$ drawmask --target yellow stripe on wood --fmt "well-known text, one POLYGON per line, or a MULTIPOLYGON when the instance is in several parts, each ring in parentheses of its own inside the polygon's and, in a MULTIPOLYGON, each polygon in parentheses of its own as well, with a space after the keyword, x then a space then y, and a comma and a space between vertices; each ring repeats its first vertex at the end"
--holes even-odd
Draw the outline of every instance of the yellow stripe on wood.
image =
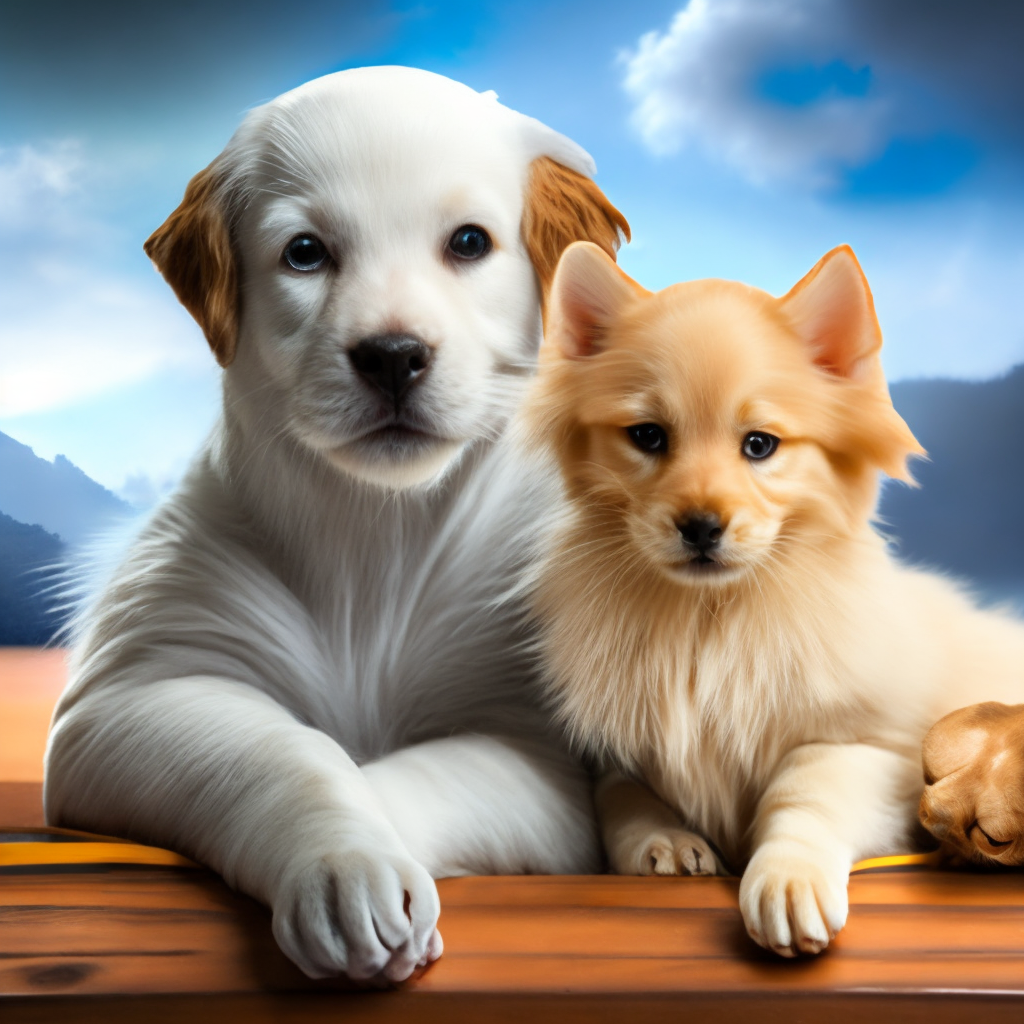
POLYGON ((928 867, 938 867, 942 863, 939 851, 924 853, 895 855, 865 859, 854 864, 850 874, 868 871, 911 866, 928 867))
POLYGON ((53 865, 104 864, 159 866, 182 868, 199 868, 197 864, 173 852, 159 848, 129 843, 103 843, 80 842, 62 843, 40 842, 0 842, 0 867, 29 867, 53 865))

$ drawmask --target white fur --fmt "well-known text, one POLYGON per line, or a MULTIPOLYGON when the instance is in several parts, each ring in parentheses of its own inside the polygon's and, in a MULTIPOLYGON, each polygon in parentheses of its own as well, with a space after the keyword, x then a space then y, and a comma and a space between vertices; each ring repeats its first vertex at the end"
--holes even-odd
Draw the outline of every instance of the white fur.
POLYGON ((434 877, 462 873, 583 872, 600 863, 586 777, 553 735, 536 699, 519 607, 508 591, 549 493, 547 480, 517 464, 500 439, 541 340, 537 282, 519 231, 529 162, 544 153, 587 173, 590 158, 565 138, 448 79, 399 67, 328 75, 251 113, 218 161, 241 255, 242 315, 237 356, 225 372, 223 418, 176 493, 158 510, 79 627, 69 686, 57 709, 47 754, 45 802, 48 821, 167 845, 193 856, 274 909, 274 933, 286 953, 308 974, 400 979, 440 953, 434 877), (344 354, 359 339, 387 331, 413 332, 435 347, 434 360, 407 411, 439 441, 386 443, 364 437, 380 418, 377 401, 344 354), (309 231, 326 241, 340 269, 331 275, 283 272, 280 255, 291 237, 309 231), (467 222, 487 227, 496 249, 478 265, 453 267, 440 257, 453 229, 467 222))

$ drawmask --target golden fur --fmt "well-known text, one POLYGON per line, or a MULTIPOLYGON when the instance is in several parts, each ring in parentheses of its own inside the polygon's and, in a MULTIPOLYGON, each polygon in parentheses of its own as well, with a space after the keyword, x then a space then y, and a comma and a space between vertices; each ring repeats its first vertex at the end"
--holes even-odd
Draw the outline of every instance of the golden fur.
POLYGON ((921 785, 920 748, 926 730, 940 715, 981 698, 1024 698, 1024 627, 1008 618, 976 610, 952 583, 895 563, 871 523, 881 471, 908 480, 907 458, 924 453, 892 406, 879 361, 881 337, 868 285, 850 248, 834 249, 781 300, 738 283, 698 280, 651 294, 624 275, 601 251, 582 242, 567 249, 556 273, 539 378, 524 410, 525 426, 534 441, 555 455, 566 483, 568 506, 533 582, 550 688, 572 737, 618 771, 645 781, 661 800, 621 775, 609 774, 597 792, 609 856, 616 871, 686 873, 744 869, 740 906, 754 940, 785 955, 820 951, 845 922, 847 870, 860 857, 899 851, 909 842, 921 785), (721 526, 710 555, 685 541, 684 525, 710 517, 721 526), (660 453, 641 450, 626 428, 658 424, 668 441, 660 453), (781 439, 774 454, 760 460, 743 455, 745 440, 756 433, 781 439))
POLYGON ((919 810, 922 823, 940 840, 953 862, 997 863, 1006 866, 1024 865, 1024 705, 1009 706, 994 702, 986 702, 957 710, 945 716, 928 731, 923 744, 923 764, 926 784, 919 810))
POLYGON ((624 216, 610 202, 593 180, 547 157, 539 157, 532 162, 528 181, 522 229, 523 238, 540 282, 543 309, 561 253, 573 242, 585 240, 596 244, 613 259, 620 245, 620 238, 630 239, 630 228, 624 216))

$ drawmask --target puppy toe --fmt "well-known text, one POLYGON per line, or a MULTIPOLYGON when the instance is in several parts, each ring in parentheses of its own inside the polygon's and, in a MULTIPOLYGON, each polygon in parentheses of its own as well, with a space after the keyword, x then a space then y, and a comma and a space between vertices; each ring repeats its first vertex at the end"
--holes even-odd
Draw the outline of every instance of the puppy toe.
POLYGON ((648 849, 647 862, 651 867, 648 873, 662 875, 674 875, 679 874, 675 853, 671 842, 666 839, 660 838, 651 842, 648 849))
POLYGON ((443 952, 444 946, 443 940, 439 931, 435 929, 428 943, 427 952, 427 961, 432 962, 440 958, 443 952))
POLYGON ((788 897, 791 920, 791 928, 795 946, 801 953, 818 954, 826 948, 833 937, 822 915, 813 886, 806 879, 790 883, 788 897))
POLYGON ((675 844, 675 852, 678 865, 681 873, 696 876, 715 875, 718 871, 717 859, 708 844, 700 837, 693 834, 686 833, 676 839, 675 844))

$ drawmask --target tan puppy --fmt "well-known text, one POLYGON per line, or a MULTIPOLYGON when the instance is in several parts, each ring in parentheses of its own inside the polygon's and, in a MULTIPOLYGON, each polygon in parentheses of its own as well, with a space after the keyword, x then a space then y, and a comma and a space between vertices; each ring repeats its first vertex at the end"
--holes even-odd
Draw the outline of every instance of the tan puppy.
POLYGON ((1024 700, 1024 627, 1008 618, 978 610, 947 580, 896 564, 872 524, 880 471, 907 480, 906 460, 922 450, 892 406, 879 360, 881 337, 868 285, 850 248, 836 248, 781 300, 739 283, 699 280, 651 294, 624 275, 597 247, 583 243, 568 248, 556 273, 540 377, 526 409, 526 427, 560 462, 570 502, 534 581, 549 682, 573 738, 624 774, 643 779, 656 795, 620 775, 608 774, 598 791, 608 855, 617 872, 702 873, 743 871, 739 900, 747 928, 755 941, 784 955, 821 951, 846 921, 848 871, 855 860, 907 848, 921 791, 921 741, 936 718, 980 698, 1024 700))

